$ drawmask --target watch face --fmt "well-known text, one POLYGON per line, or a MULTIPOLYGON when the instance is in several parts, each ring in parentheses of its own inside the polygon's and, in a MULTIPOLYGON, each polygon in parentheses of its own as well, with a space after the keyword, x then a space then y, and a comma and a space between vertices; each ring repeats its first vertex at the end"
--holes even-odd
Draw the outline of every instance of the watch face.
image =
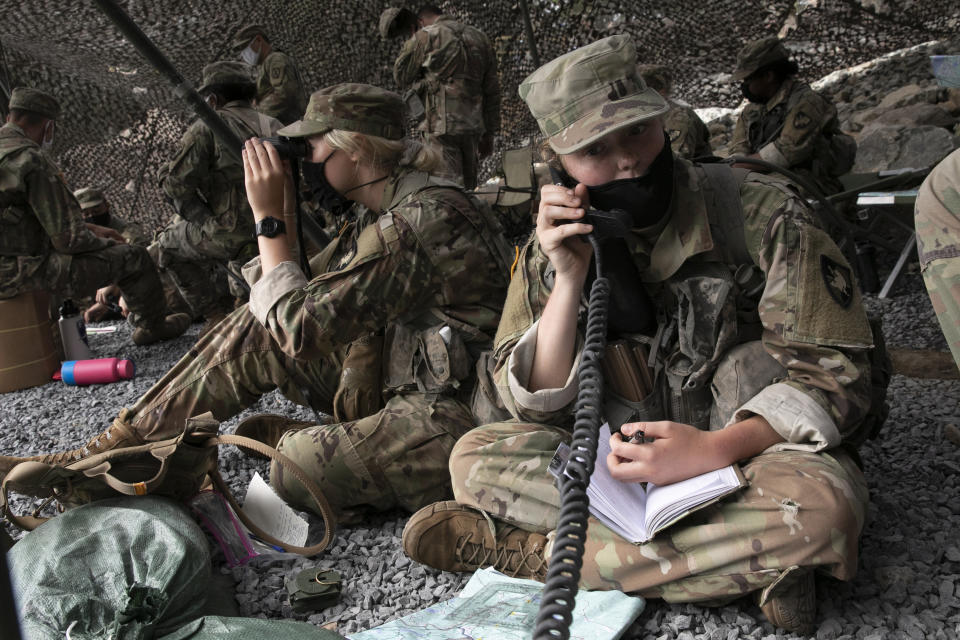
POLYGON ((258 234, 270 238, 272 238, 278 235, 279 231, 279 222, 276 218, 268 217, 260 221, 258 225, 258 234))

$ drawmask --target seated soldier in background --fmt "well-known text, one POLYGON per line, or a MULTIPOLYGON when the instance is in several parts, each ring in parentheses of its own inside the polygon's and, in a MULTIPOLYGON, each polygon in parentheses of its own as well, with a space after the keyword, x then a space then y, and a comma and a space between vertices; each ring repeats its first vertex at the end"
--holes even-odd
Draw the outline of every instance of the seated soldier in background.
POLYGON ((64 296, 81 297, 109 284, 116 283, 126 297, 130 310, 129 321, 135 328, 132 338, 136 344, 142 345, 176 337, 184 333, 190 322, 189 316, 168 313, 156 268, 145 248, 125 243, 115 230, 83 222, 80 205, 66 184, 59 168, 42 151, 53 143, 55 122, 61 108, 55 98, 40 90, 19 87, 12 92, 6 124, 0 130, 0 298, 9 298, 28 291, 43 290, 64 296))
POLYGON ((695 110, 672 99, 673 80, 672 73, 665 65, 638 65, 638 71, 648 86, 665 98, 670 107, 669 111, 663 116, 664 124, 674 156, 690 160, 695 158, 711 156, 713 152, 711 146, 709 130, 695 110))
MULTIPOLYGON (((777 37, 768 37, 746 44, 739 53, 732 79, 740 82, 743 95, 749 102, 738 119, 729 148, 730 155, 756 157, 808 178, 827 195, 839 192, 843 187, 836 178, 852 169, 856 152, 856 145, 853 138, 839 131, 836 107, 827 99, 812 89, 809 84, 797 80, 798 67, 777 37)), ((768 171, 764 167, 745 163, 740 166, 760 171, 768 171)))
POLYGON ((306 108, 307 98, 300 74, 292 58, 287 54, 272 47, 264 26, 260 25, 250 25, 241 29, 234 38, 233 49, 245 63, 257 69, 255 104, 257 110, 277 119, 283 124, 289 124, 299 119, 306 108))
MULTIPOLYGON (((256 254, 254 223, 243 185, 243 170, 239 155, 232 155, 221 149, 221 143, 203 120, 197 120, 187 130, 173 159, 159 169, 160 188, 172 202, 178 214, 158 236, 150 252, 156 252, 159 266, 168 273, 192 311, 193 317, 203 316, 207 322, 204 330, 209 329, 234 308, 234 296, 230 291, 228 270, 233 262, 233 273, 239 273, 239 267, 256 254)), ((279 121, 255 110, 251 104, 255 90, 251 67, 242 62, 220 61, 203 68, 203 84, 198 90, 240 139, 273 136, 281 126, 279 121)))
POLYGON ((85 222, 113 229, 121 235, 127 243, 147 247, 151 241, 151 234, 147 233, 140 225, 126 221, 114 212, 109 202, 101 189, 90 187, 75 190, 74 195, 80 205, 83 217, 85 222))
MULTIPOLYGON (((83 212, 85 222, 116 231, 128 243, 147 247, 151 258, 157 265, 159 249, 158 245, 151 245, 151 234, 144 230, 142 226, 129 222, 117 215, 101 190, 96 188, 83 188, 74 192, 83 212)), ((93 304, 84 311, 84 319, 87 323, 126 317, 129 311, 117 285, 112 284, 98 290, 93 304)), ((190 316, 192 311, 178 291, 169 274, 161 270, 159 273, 168 308, 174 313, 184 313, 190 316)))

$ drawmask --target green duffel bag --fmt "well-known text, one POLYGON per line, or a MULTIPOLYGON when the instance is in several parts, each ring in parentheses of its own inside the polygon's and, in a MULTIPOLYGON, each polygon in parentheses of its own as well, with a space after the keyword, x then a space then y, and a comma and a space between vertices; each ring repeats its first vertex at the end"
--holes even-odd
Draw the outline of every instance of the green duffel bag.
POLYGON ((345 638, 332 631, 316 627, 308 623, 302 622, 230 617, 208 616, 185 625, 176 631, 157 640, 335 640, 345 638))
POLYGON ((210 556, 206 536, 183 505, 166 497, 112 498, 72 509, 25 535, 7 554, 24 637, 29 640, 98 639, 134 640, 152 638, 174 631, 203 614, 210 585, 210 556))

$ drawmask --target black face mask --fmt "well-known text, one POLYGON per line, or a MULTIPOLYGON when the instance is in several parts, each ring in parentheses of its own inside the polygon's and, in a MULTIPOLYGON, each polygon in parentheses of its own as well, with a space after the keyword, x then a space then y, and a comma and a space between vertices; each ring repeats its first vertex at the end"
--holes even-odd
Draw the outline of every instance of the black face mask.
POLYGON ((109 225, 110 221, 110 212, 106 212, 83 218, 85 222, 94 224, 105 227, 109 225))
POLYGON ((673 156, 669 140, 664 133, 664 147, 651 165, 645 176, 615 180, 604 184, 587 188, 591 206, 600 210, 623 209, 632 215, 634 228, 643 228, 651 226, 662 220, 667 213, 671 202, 673 187, 673 156))
POLYGON ((757 104, 766 104, 767 99, 750 91, 748 84, 748 80, 745 79, 741 84, 740 87, 742 94, 749 102, 757 104))
POLYGON ((307 186, 320 207, 337 216, 342 215, 354 202, 342 195, 331 186, 325 175, 325 164, 333 154, 335 149, 321 162, 313 162, 301 161, 301 171, 307 186))

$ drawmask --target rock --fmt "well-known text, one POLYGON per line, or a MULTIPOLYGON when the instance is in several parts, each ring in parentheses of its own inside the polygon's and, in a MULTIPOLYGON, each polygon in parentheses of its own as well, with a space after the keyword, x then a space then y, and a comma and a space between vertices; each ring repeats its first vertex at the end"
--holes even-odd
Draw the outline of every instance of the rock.
POLYGON ((933 126, 951 129, 957 122, 956 118, 939 106, 925 103, 919 103, 889 110, 879 115, 862 130, 861 137, 878 128, 884 126, 902 125, 907 126, 933 126))
POLYGON ((853 173, 869 173, 887 169, 916 168, 932 166, 960 146, 960 139, 944 129, 932 126, 924 126, 912 128, 901 125, 880 127, 862 136, 858 142, 857 158, 853 169, 853 173))
POLYGON ((883 98, 877 106, 879 110, 887 110, 901 107, 920 102, 924 102, 928 103, 936 101, 937 89, 934 87, 922 87, 916 84, 911 84, 902 87, 890 93, 883 98))

